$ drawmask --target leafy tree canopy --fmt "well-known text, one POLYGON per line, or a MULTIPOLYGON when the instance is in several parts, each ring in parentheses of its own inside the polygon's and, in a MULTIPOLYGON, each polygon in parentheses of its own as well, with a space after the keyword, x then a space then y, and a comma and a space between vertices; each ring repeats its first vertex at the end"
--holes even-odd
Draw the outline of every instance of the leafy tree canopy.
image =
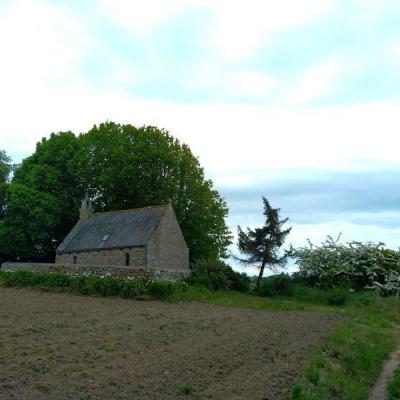
POLYGON ((7 207, 4 223, 0 233, 0 245, 3 241, 1 235, 9 237, 7 245, 9 255, 13 257, 51 259, 54 255, 55 249, 76 222, 78 217, 78 207, 82 191, 79 187, 79 180, 77 162, 79 154, 79 143, 77 138, 72 132, 61 132, 57 134, 52 133, 49 139, 44 138, 37 144, 35 153, 25 159, 15 170, 12 181, 7 190, 7 207))
POLYGON ((6 201, 7 183, 9 179, 10 174, 12 170, 11 158, 8 156, 4 150, 0 150, 0 219, 3 219, 4 217, 6 201))
POLYGON ((0 229, 0 253, 9 255, 14 258, 18 257, 27 258, 35 257, 40 258, 54 251, 53 235, 55 228, 59 209, 53 196, 38 191, 21 184, 15 183, 11 183, 7 191, 7 203, 6 218, 1 222, 0 229))
POLYGON ((80 135, 81 152, 80 165, 80 175, 94 202, 95 210, 105 211, 153 205, 164 204, 170 201, 173 206, 190 250, 191 260, 203 257, 224 257, 231 238, 225 220, 228 210, 225 202, 214 188, 211 180, 206 180, 198 160, 191 152, 188 146, 179 142, 166 131, 149 126, 138 128, 131 125, 121 125, 110 122, 93 127, 88 133, 80 135))
POLYGON ((0 150, 0 183, 5 183, 7 182, 12 169, 12 161, 10 157, 8 156, 4 150, 0 150))
POLYGON ((238 225, 238 249, 247 257, 238 260, 247 265, 256 265, 261 269, 257 281, 257 287, 261 283, 265 267, 272 269, 286 264, 288 254, 281 255, 279 251, 291 229, 291 228, 284 229, 283 226, 288 220, 288 218, 280 219, 280 208, 272 208, 268 200, 263 196, 264 209, 263 214, 267 219, 263 227, 252 230, 249 228, 245 231, 238 225))

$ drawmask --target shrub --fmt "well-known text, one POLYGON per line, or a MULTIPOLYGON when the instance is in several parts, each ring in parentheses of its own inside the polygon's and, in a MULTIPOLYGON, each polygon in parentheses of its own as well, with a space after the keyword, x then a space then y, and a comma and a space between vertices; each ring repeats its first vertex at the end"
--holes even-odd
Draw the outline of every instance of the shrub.
POLYGON ((174 293, 180 293, 188 291, 189 287, 188 283, 187 283, 184 281, 175 281, 177 282, 173 282, 174 293))
POLYGON ((212 289, 214 288, 212 283, 209 277, 204 275, 194 275, 193 273, 187 277, 185 281, 189 284, 193 286, 204 286, 210 289, 212 289))
POLYGON ((13 272, 0 272, 0 284, 7 286, 24 286, 39 287, 43 289, 58 288, 75 292, 86 295, 113 296, 119 296, 125 298, 136 298, 147 295, 157 299, 163 299, 175 293, 180 293, 188 289, 188 284, 184 282, 150 281, 142 279, 113 277, 108 275, 104 276, 95 276, 71 275, 52 273, 40 273, 28 271, 17 271, 13 272))
POLYGON ((350 287, 358 290, 366 288, 374 288, 384 295, 388 295, 400 293, 400 252, 385 248, 383 243, 377 243, 369 242, 365 243, 353 242, 342 244, 328 236, 327 240, 317 247, 311 243, 306 247, 291 250, 292 256, 296 261, 300 271, 296 274, 297 278, 305 280, 309 284, 321 287, 350 287))
POLYGON ((173 293, 173 284, 170 282, 164 281, 158 280, 160 281, 152 281, 149 286, 149 294, 153 297, 157 299, 163 299, 167 297, 173 293))
MULTIPOLYGON (((227 265, 223 262, 219 260, 211 259, 202 259, 197 261, 191 265, 191 274, 195 277, 206 277, 209 281, 212 288, 216 290, 219 289, 224 289, 228 288, 227 265)), ((203 278, 200 278, 200 280, 207 281, 203 278)))
POLYGON ((328 291, 327 292, 327 296, 326 296, 328 304, 337 306, 344 305, 346 302, 348 295, 348 291, 342 288, 335 288, 328 291))
POLYGON ((86 276, 78 275, 76 276, 70 276, 70 277, 69 281, 71 290, 82 294, 88 294, 88 292, 86 288, 88 278, 86 276))
POLYGON ((144 280, 136 279, 126 279, 123 283, 120 293, 120 296, 124 298, 133 298, 142 296, 146 294, 147 292, 148 282, 144 280))
POLYGON ((228 265, 221 260, 213 259, 200 259, 191 265, 191 275, 185 280, 190 284, 199 285, 203 285, 211 289, 217 290, 220 289, 230 289, 242 291, 247 291, 250 287, 250 278, 245 275, 247 274, 241 274, 235 271, 228 265))
POLYGON ((262 279, 260 286, 255 291, 258 295, 263 296, 289 296, 292 294, 293 284, 292 280, 290 276, 282 273, 283 274, 273 275, 262 279))
POLYGON ((227 269, 228 283, 229 289, 245 292, 249 290, 250 288, 251 283, 251 279, 247 274, 238 272, 229 267, 228 271, 227 269))

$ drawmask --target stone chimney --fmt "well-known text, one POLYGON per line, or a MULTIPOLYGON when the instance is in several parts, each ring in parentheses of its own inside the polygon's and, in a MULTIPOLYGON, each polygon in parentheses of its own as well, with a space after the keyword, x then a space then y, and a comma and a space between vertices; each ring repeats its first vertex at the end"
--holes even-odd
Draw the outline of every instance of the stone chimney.
POLYGON ((82 201, 82 204, 80 210, 80 221, 86 220, 87 219, 91 216, 92 212, 92 208, 91 201, 89 198, 88 193, 87 194, 86 192, 85 197, 82 201))

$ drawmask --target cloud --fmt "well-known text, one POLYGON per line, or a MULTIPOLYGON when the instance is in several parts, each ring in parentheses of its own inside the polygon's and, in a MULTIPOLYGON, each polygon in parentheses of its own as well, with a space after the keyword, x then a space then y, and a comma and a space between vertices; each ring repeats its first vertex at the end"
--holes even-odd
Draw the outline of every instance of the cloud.
MULTIPOLYGON (((274 175, 270 174, 250 184, 239 186, 227 186, 220 183, 221 188, 230 200, 250 210, 254 205, 248 205, 248 201, 259 202, 262 195, 272 196, 276 202, 286 204, 287 209, 294 213, 296 220, 304 223, 304 212, 308 213, 312 211, 313 215, 318 214, 316 219, 323 222, 333 216, 337 217, 340 213, 366 213, 371 212, 375 213, 382 212, 388 213, 400 211, 398 200, 400 196, 400 186, 398 185, 400 172, 400 163, 389 164, 371 163, 366 167, 347 171, 337 170, 301 169, 277 171, 274 175), (325 213, 325 218, 320 216, 325 213)), ((317 222, 308 214, 305 219, 310 222, 317 222)), ((256 176, 261 176, 260 170, 256 176)))
POLYGON ((252 0, 244 2, 221 1, 213 2, 212 6, 215 17, 215 24, 209 31, 209 41, 215 43, 218 51, 228 58, 240 58, 261 47, 270 44, 274 37, 275 33, 293 29, 329 13, 334 9, 335 1, 327 0, 307 0, 300 2, 294 2, 289 0, 273 1, 252 0))
POLYGON ((304 0, 300 3, 289 0, 273 1, 251 0, 246 1, 210 0, 150 0, 145 3, 136 1, 122 0, 103 0, 100 4, 103 15, 107 16, 117 24, 135 33, 143 35, 149 35, 161 25, 178 16, 185 17, 185 12, 192 10, 205 13, 205 20, 207 24, 203 35, 208 46, 213 46, 218 54, 228 58, 235 58, 242 57, 252 51, 268 43, 272 38, 272 33, 295 28, 315 19, 322 17, 333 10, 336 2, 332 0, 304 0))
POLYGON ((381 19, 389 14, 400 11, 400 3, 396 0, 383 0, 379 1, 371 0, 353 0, 350 4, 352 12, 347 14, 347 18, 351 19, 354 21, 361 21, 370 23, 379 19, 381 19))
POLYGON ((283 95, 283 100, 289 103, 299 103, 299 104, 311 102, 334 94, 340 91, 340 84, 345 63, 337 57, 331 57, 330 59, 312 67, 304 73, 302 77, 290 88, 289 92, 283 95))
POLYGON ((187 3, 182 0, 147 0, 146 2, 134 0, 101 0, 99 5, 100 9, 104 16, 110 18, 116 23, 127 29, 139 34, 144 35, 151 34, 153 30, 166 20, 172 17, 182 9, 187 8, 187 3))
POLYGON ((29 81, 33 80, 40 84, 55 83, 59 84, 61 79, 66 79, 75 73, 79 73, 80 60, 85 59, 96 46, 97 42, 93 40, 89 34, 85 24, 69 6, 61 3, 55 3, 50 6, 41 1, 29 0, 16 0, 9 3, 1 15, 0 36, 2 50, 7 56, 2 59, 1 67, 2 76, 7 75, 5 80, 12 78, 24 84, 29 81))
POLYGON ((231 101, 237 99, 243 100, 248 99, 262 98, 276 92, 281 83, 280 79, 271 75, 243 70, 227 70, 221 65, 217 63, 205 62, 200 62, 188 71, 183 79, 183 86, 188 90, 201 93, 213 101, 231 101))
POLYGON ((395 64, 398 67, 400 64, 400 40, 392 40, 386 44, 383 49, 383 54, 390 62, 395 64))

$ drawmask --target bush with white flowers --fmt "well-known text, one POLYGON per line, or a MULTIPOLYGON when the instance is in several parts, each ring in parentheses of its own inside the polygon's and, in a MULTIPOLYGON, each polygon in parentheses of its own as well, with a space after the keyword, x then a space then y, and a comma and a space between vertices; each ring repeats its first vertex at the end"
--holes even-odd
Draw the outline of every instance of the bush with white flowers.
POLYGON ((383 295, 400 294, 400 251, 385 248, 383 243, 363 242, 355 242, 339 243, 340 236, 335 240, 329 235, 326 240, 318 246, 309 242, 307 247, 291 248, 291 254, 299 267, 299 271, 296 275, 314 285, 331 287, 338 286, 347 286, 356 289, 372 288, 377 290, 383 295))

